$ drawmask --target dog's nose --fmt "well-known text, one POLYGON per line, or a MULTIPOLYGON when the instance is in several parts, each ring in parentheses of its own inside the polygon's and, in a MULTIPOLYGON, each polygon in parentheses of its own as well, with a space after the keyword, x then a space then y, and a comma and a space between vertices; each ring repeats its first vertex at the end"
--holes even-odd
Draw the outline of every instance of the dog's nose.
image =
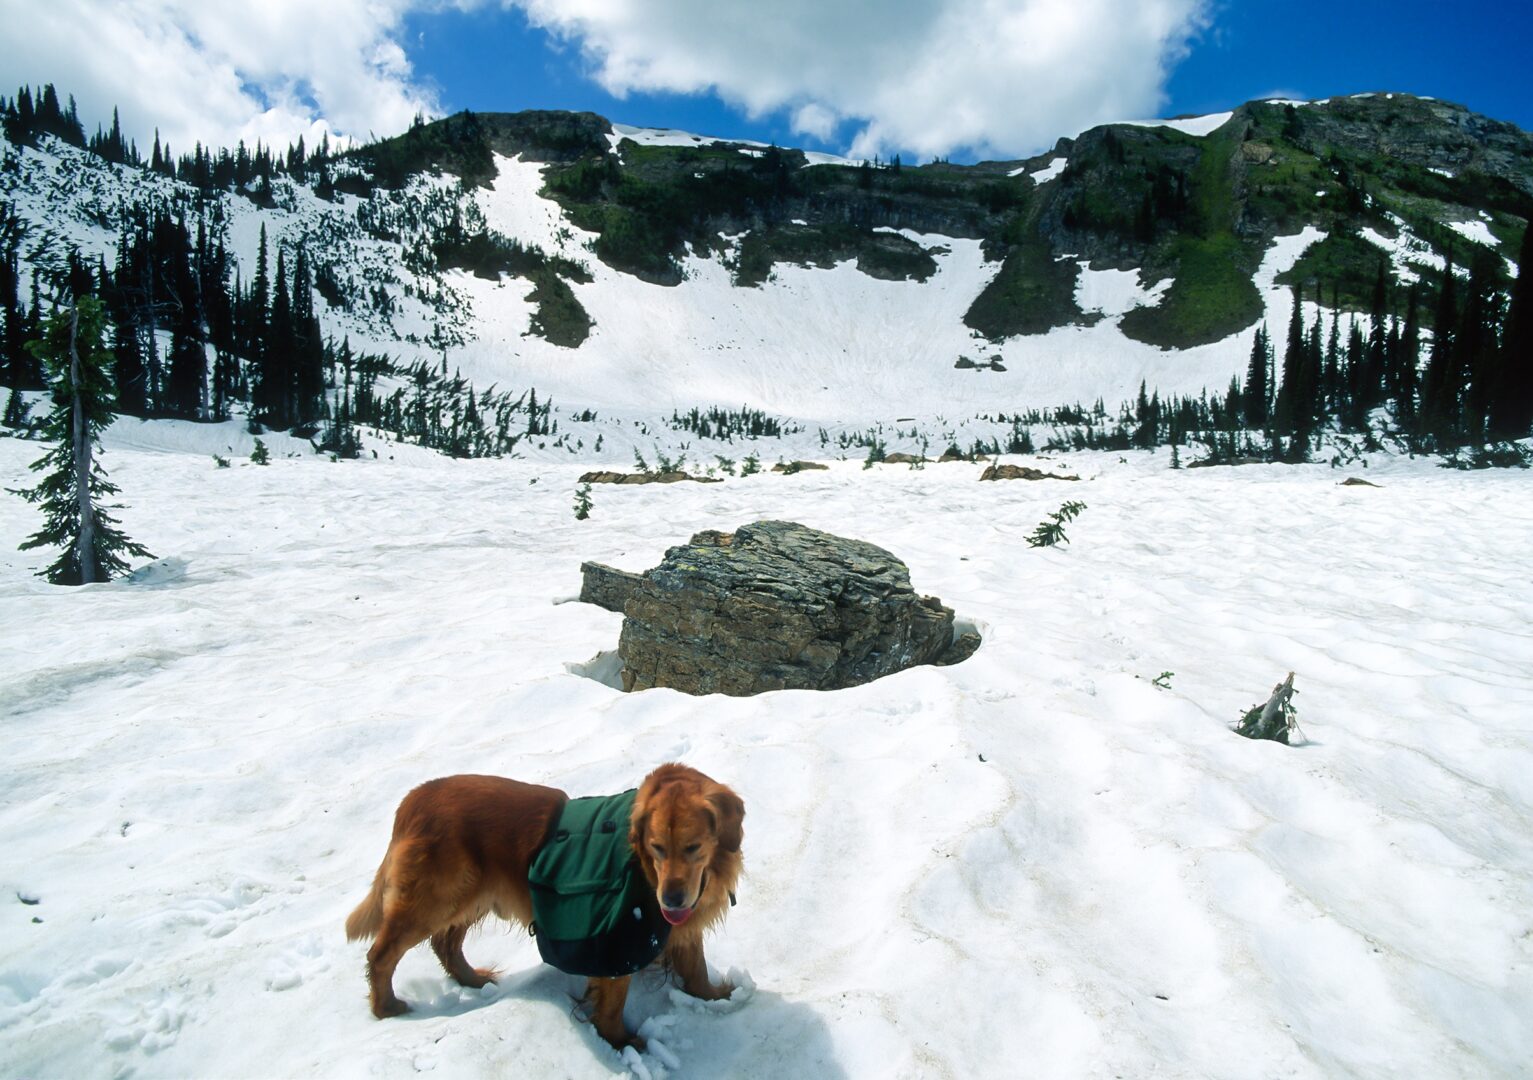
POLYGON ((680 888, 667 888, 662 892, 661 899, 663 906, 674 910, 685 907, 685 891, 680 888))

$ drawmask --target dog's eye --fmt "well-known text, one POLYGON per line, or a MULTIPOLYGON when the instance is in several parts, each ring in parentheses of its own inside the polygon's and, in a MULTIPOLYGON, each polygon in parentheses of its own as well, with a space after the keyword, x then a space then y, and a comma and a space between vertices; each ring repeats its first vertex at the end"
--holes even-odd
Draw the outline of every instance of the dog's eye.
POLYGON ((684 849, 684 854, 689 857, 695 856, 700 850, 701 844, 691 844, 684 849))
POLYGON ((651 849, 656 858, 664 860, 666 857, 666 852, 664 847, 652 844, 651 849))

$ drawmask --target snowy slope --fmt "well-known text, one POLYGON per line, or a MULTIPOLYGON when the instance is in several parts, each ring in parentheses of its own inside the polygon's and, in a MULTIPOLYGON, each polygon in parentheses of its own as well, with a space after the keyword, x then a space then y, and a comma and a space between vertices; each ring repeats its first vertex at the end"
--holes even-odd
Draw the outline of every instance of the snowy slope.
MULTIPOLYGON (((928 282, 874 280, 848 263, 826 270, 779 265, 771 281, 758 288, 736 288, 719 260, 689 259, 687 280, 672 288, 654 286, 589 260, 594 282, 571 287, 597 325, 590 339, 574 353, 524 335, 528 311, 525 282, 496 283, 451 274, 451 285, 472 299, 480 337, 452 355, 466 375, 545 387, 566 403, 662 409, 744 404, 816 422, 868 422, 910 413, 956 417, 1102 398, 1113 404, 1131 398, 1144 380, 1164 394, 1221 390, 1248 363, 1250 334, 1184 351, 1167 351, 1127 339, 1117 327, 1118 317, 1134 304, 1119 304, 1099 323, 994 344, 978 339, 962 322, 963 314, 1000 267, 985 261, 978 242, 909 232, 910 239, 936 251, 938 273, 928 282), (1003 357, 1005 372, 954 371, 954 362, 962 355, 1003 357)), ((586 238, 561 219, 556 205, 540 197, 541 165, 497 157, 499 174, 492 192, 478 196, 488 226, 527 243, 578 255, 586 238)), ((1273 280, 1325 234, 1311 228, 1273 244, 1255 280, 1267 303, 1269 326, 1286 326, 1292 300, 1273 280)))
MULTIPOLYGON (((0 498, 0 851, 0 1074, 15 1076, 617 1076, 625 1064, 570 1014, 575 981, 539 965, 534 945, 497 924, 469 942, 469 957, 506 973, 488 993, 460 991, 419 948, 404 961, 397 984, 418 1012, 382 1023, 367 1012, 361 946, 344 943, 342 925, 384 851, 393 807, 413 784, 454 771, 491 771, 593 794, 629 787, 658 762, 679 757, 734 785, 746 799, 747 880, 709 959, 750 973, 755 994, 705 1009, 647 978, 629 1000, 628 1021, 660 1044, 633 1069, 657 1077, 1520 1076, 1533 1056, 1533 678, 1528 661, 1533 592, 1514 555, 1533 546, 1528 473, 1450 473, 1418 460, 1373 458, 1374 488, 1338 488, 1343 473, 1320 465, 1169 472, 1165 453, 1074 457, 1040 464, 1081 474, 1083 483, 979 484, 971 464, 759 476, 717 484, 598 490, 591 520, 572 520, 573 464, 450 460, 407 447, 339 466, 276 446, 271 467, 212 467, 235 429, 125 421, 109 432, 105 464, 124 492, 126 530, 164 558, 130 581, 61 590, 30 576, 43 555, 15 550, 38 516, 17 498, 0 498), (985 646, 960 667, 918 669, 851 691, 695 699, 664 690, 626 696, 579 672, 617 642, 619 616, 572 602, 583 558, 640 570, 690 533, 782 516, 882 544, 909 562, 914 582, 983 630, 985 646), (1225 727, 1295 669, 1305 747, 1246 742, 1225 727), (1019 539, 1066 497, 1087 503, 1063 548, 1028 550, 1019 539)), ((0 476, 21 477, 39 445, 0 438, 0 476)))
MULTIPOLYGON (((1167 351, 1129 340, 1117 329, 1119 316, 1137 303, 1152 303, 1170 282, 1140 282, 1144 294, 1106 309, 1096 302, 1089 270, 1082 280, 1089 309, 1108 313, 1096 326, 1059 328, 1046 335, 987 342, 963 325, 963 315, 1000 268, 985 259, 977 241, 907 233, 934 254, 939 272, 927 282, 875 280, 848 262, 828 270, 778 264, 771 280, 757 288, 736 288, 721 257, 687 259, 685 281, 673 288, 649 284, 600 264, 586 247, 592 238, 564 220, 558 205, 540 195, 543 165, 497 156, 498 176, 490 190, 463 189, 448 178, 418 178, 399 193, 379 192, 368 205, 349 195, 332 204, 278 177, 278 209, 263 212, 243 197, 225 197, 215 233, 235 255, 246 281, 253 275, 260 228, 264 222, 271 251, 302 245, 352 293, 385 290, 394 306, 390 313, 360 302, 348 313, 316 300, 327 333, 350 336, 354 346, 410 360, 447 360, 478 385, 536 389, 568 409, 618 409, 653 418, 678 409, 749 406, 816 424, 863 426, 915 412, 924 420, 963 423, 981 415, 1103 399, 1111 407, 1134 396, 1143 381, 1164 395, 1224 390, 1232 375, 1245 371, 1250 333, 1186 351, 1167 351), (528 333, 531 283, 522 279, 482 280, 462 271, 420 272, 408 255, 456 210, 471 228, 483 227, 582 263, 595 280, 570 286, 596 326, 580 349, 565 349, 528 333), (1006 370, 955 371, 957 359, 998 356, 1006 370), (357 223, 368 214, 381 224, 370 231, 357 223)), ((192 214, 189 190, 140 171, 95 165, 93 159, 49 139, 46 152, 18 151, 20 174, 9 197, 36 232, 27 243, 60 259, 70 244, 112 262, 123 209, 144 190, 192 214)), ((1269 251, 1255 282, 1267 300, 1269 326, 1285 326, 1291 300, 1272 281, 1322 234, 1309 229, 1299 237, 1281 238, 1269 251)), ((668 144, 692 135, 619 127, 619 134, 668 144)), ((1033 177, 1043 183, 1063 169, 1062 157, 1033 177)))

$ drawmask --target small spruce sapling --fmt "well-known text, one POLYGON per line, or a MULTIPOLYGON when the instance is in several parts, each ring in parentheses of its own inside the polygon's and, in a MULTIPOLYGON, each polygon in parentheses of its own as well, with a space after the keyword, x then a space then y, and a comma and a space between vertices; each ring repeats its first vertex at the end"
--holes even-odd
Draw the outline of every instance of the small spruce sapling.
POLYGON ((736 464, 735 460, 727 457, 716 455, 716 459, 718 463, 718 468, 727 475, 734 476, 736 469, 736 464))
POLYGON ((744 459, 741 466, 740 475, 746 477, 760 472, 761 468, 758 454, 754 450, 750 455, 744 459))
POLYGON ((7 403, 3 416, 0 420, 0 425, 17 430, 23 430, 30 427, 30 407, 23 399, 19 390, 12 389, 8 398, 7 403))
POLYGON ((642 474, 649 474, 651 471, 649 465, 636 446, 633 452, 636 468, 642 474))
POLYGON ((1063 525, 1078 516, 1086 507, 1084 503, 1073 501, 1065 503, 1045 521, 1040 523, 1032 534, 1025 539, 1030 547, 1041 547, 1054 546, 1060 543, 1069 543, 1069 539, 1064 530, 1063 525))
POLYGON ((574 511, 576 520, 585 520, 589 518, 592 507, 591 490, 591 484, 587 482, 578 486, 575 494, 574 511))
POLYGON ((59 545, 63 549, 53 563, 39 574, 54 584, 77 585, 104 581, 127 569, 126 557, 154 558, 143 546, 130 540, 118 527, 103 499, 118 492, 99 463, 100 432, 114 420, 110 353, 104 345, 105 316, 101 302, 93 296, 83 296, 43 323, 41 339, 26 342, 26 349, 46 366, 52 389, 53 411, 43 422, 41 436, 56 445, 30 467, 44 476, 34 488, 14 491, 29 503, 40 504, 45 515, 44 527, 20 545, 20 550, 59 545))
POLYGON ((268 465, 270 460, 268 448, 262 439, 256 438, 254 441, 254 447, 250 456, 250 459, 253 464, 263 466, 268 465))

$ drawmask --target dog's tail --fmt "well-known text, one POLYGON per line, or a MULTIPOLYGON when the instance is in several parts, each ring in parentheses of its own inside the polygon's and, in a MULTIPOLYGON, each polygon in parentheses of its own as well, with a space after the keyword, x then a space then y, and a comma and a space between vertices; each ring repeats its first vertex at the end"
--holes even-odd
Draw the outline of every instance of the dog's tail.
POLYGON ((385 867, 380 867, 368 897, 353 911, 346 921, 345 928, 347 941, 353 941, 375 937, 382 923, 384 911, 385 867))

